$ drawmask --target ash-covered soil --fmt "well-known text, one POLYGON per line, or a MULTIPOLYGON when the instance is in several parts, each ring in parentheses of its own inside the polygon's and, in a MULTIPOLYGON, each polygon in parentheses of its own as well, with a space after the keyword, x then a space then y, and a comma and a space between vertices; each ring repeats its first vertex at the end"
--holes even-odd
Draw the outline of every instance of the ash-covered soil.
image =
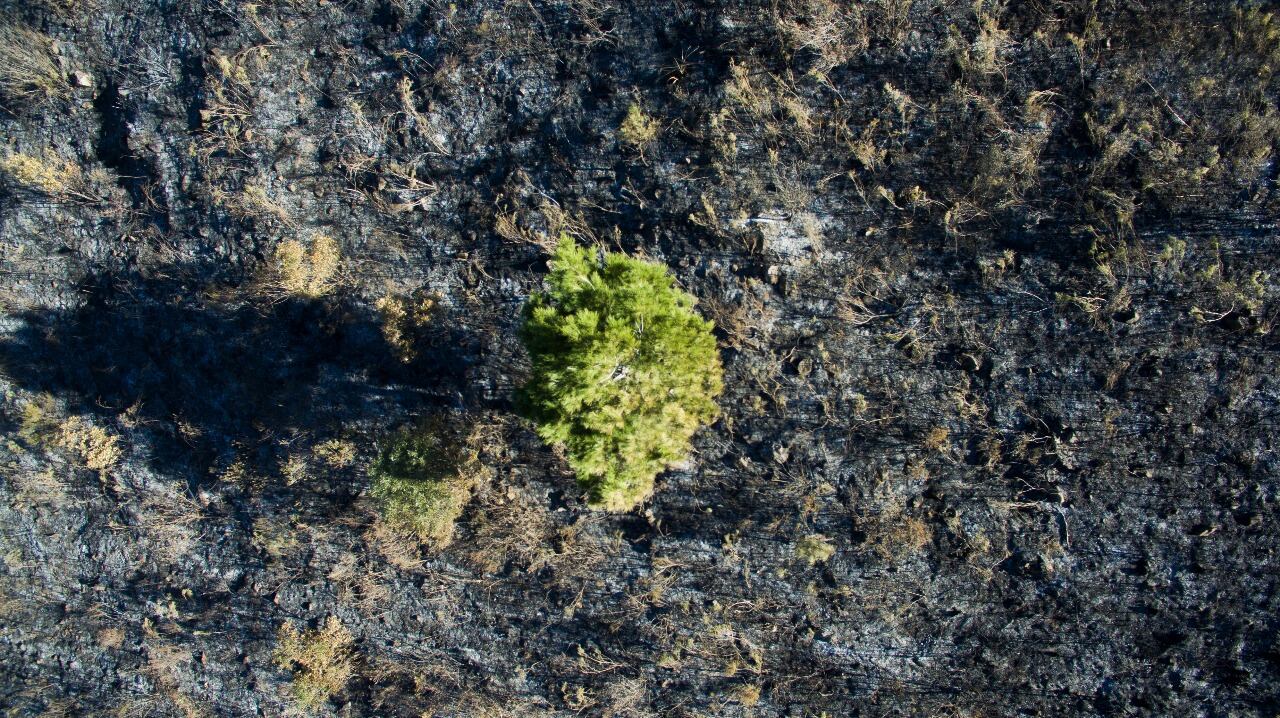
POLYGON ((285 624, 312 630, 335 618, 351 634, 350 675, 316 714, 348 716, 1269 716, 1280 713, 1277 578, 1277 164, 1280 10, 1273 2, 1081 0, 509 0, 8 0, 0 34, 0 331, 0 705, 8 716, 273 716, 294 713, 300 668, 274 661, 285 624), (700 432, 688 464, 660 476, 654 499, 628 515, 589 511, 565 464, 512 409, 529 364, 517 338, 522 302, 539 287, 558 233, 665 262, 716 325, 726 374, 719 421, 700 432), (369 496, 368 466, 393 430, 430 416, 468 427, 486 473, 445 548, 418 547, 387 530, 369 496), (341 251, 335 274, 316 286, 280 277, 280 247, 311 245, 329 236, 341 251), (419 323, 388 309, 430 303, 419 323))

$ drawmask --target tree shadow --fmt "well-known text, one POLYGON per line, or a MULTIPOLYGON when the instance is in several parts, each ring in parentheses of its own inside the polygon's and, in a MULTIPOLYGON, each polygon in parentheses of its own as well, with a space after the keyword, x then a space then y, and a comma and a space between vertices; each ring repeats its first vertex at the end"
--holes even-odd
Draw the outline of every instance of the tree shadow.
POLYGON ((393 356, 382 336, 379 318, 371 308, 340 297, 261 301, 210 283, 208 267, 175 267, 162 278, 120 273, 93 276, 79 288, 84 300, 78 308, 64 311, 31 311, 17 316, 23 324, 0 343, 0 361, 11 380, 24 389, 63 397, 73 408, 137 428, 130 437, 144 439, 152 466, 168 475, 185 475, 191 488, 208 478, 212 469, 248 451, 267 459, 282 445, 385 426, 387 419, 459 403, 463 392, 468 348, 475 343, 451 329, 428 329, 421 338, 419 358, 408 366, 393 356))

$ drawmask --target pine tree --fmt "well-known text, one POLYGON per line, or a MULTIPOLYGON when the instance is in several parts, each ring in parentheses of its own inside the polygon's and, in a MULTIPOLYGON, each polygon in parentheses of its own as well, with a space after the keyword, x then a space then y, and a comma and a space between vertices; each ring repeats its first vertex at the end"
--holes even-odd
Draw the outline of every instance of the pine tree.
POLYGON ((687 456, 694 431, 715 418, 718 410, 715 400, 722 388, 722 369, 711 325, 694 311, 695 298, 678 288, 664 265, 608 252, 601 263, 567 236, 562 236, 550 265, 547 292, 536 294, 527 302, 521 336, 532 358, 532 377, 519 396, 522 408, 546 442, 562 445, 592 507, 628 511, 651 494, 656 474, 687 456))

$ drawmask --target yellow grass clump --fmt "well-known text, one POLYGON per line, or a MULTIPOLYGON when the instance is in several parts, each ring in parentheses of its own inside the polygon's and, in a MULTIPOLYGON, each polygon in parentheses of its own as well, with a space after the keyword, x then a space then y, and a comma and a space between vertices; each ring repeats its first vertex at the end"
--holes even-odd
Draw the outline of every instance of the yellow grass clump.
POLYGON ((275 251, 276 284, 279 290, 289 295, 311 298, 319 298, 331 292, 337 284, 337 273, 342 258, 337 241, 326 235, 316 235, 308 246, 297 240, 285 240, 275 251))

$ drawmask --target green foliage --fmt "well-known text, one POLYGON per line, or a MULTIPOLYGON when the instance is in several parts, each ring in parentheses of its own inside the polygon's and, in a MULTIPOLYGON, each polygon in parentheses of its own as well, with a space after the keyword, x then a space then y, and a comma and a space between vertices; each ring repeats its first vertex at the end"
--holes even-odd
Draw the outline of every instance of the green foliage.
POLYGON ((353 649, 354 642, 350 633, 336 617, 330 617, 323 627, 317 630, 301 631, 288 622, 282 626, 277 636, 278 642, 273 658, 280 667, 293 670, 294 676, 291 691, 298 706, 309 712, 317 710, 347 685, 354 670, 353 649))
POLYGON ((798 557, 806 561, 811 565, 829 560, 835 554, 835 547, 825 535, 815 533, 804 536, 795 544, 795 552, 798 557))
POLYGON ((619 128, 618 135, 623 142, 637 148, 642 148, 655 140, 659 132, 659 126, 656 120, 645 113, 638 105, 633 103, 629 106, 627 114, 619 128))
POLYGON ((722 369, 710 323, 694 312, 694 297, 674 286, 674 279, 663 265, 611 252, 600 263, 594 259, 594 251, 578 247, 570 237, 562 236, 552 260, 547 292, 536 294, 527 302, 521 336, 532 358, 532 377, 519 396, 522 407, 545 441, 563 446, 592 507, 627 511, 651 494, 655 475, 687 455, 692 434, 718 414, 715 399, 722 389, 722 369))
POLYGON ((455 524, 471 495, 471 472, 462 470, 471 463, 465 460, 442 423, 437 420, 415 428, 402 430, 392 438, 370 470, 373 496, 381 502, 384 518, 392 527, 415 535, 422 541, 439 546, 448 544, 452 539, 455 524))

